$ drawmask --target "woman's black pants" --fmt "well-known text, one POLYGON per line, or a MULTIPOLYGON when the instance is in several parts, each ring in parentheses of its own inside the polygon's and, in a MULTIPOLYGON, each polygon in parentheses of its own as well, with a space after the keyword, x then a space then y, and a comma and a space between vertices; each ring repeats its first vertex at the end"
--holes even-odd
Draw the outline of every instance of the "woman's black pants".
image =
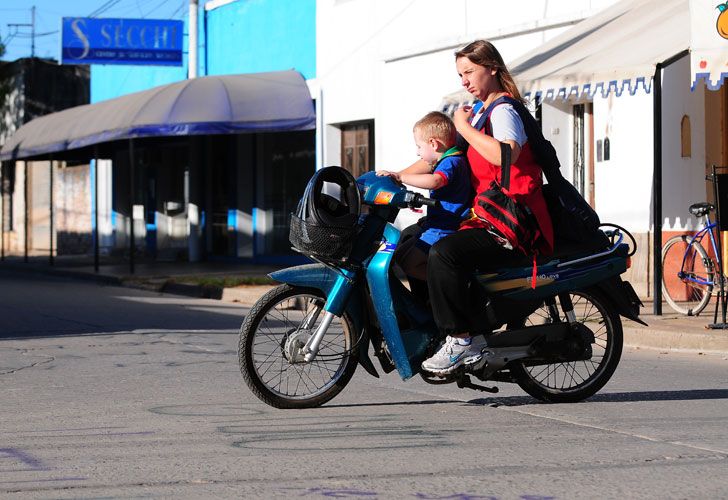
POLYGON ((481 287, 474 282, 475 270, 485 271, 498 269, 507 261, 513 258, 513 251, 506 249, 496 242, 487 230, 478 228, 459 231, 438 241, 430 250, 427 268, 427 277, 430 299, 436 324, 443 335, 452 335, 466 333, 473 335, 486 332, 488 323, 485 317, 485 306, 487 299, 481 287))

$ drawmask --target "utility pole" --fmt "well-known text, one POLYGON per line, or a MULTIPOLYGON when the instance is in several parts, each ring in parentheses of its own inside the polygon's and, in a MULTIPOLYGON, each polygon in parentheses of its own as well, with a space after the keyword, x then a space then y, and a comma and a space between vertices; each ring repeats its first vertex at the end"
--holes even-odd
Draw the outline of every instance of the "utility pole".
POLYGON ((197 70, 198 64, 197 60, 198 50, 197 51, 198 45, 197 41, 198 37, 198 0, 190 0, 189 5, 189 34, 188 38, 189 42, 188 51, 188 79, 192 79, 197 77, 197 70))
POLYGON ((10 28, 15 28, 15 32, 10 38, 16 34, 19 28, 24 27, 31 27, 31 57, 35 57, 35 12, 36 8, 34 4, 31 9, 31 23, 9 23, 6 25, 10 28))
POLYGON ((34 4, 31 9, 31 14, 32 12, 31 19, 31 57, 34 58, 35 56, 35 15, 36 7, 34 4))

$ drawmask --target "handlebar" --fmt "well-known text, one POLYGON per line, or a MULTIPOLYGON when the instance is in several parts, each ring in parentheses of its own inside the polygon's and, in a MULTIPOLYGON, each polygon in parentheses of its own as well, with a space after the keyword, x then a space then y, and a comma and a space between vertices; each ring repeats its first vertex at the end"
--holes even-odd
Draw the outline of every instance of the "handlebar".
POLYGON ((440 204, 439 200, 432 199, 424 196, 418 193, 408 191, 405 197, 405 202, 408 207, 413 208, 418 208, 422 206, 434 207, 438 207, 440 204))

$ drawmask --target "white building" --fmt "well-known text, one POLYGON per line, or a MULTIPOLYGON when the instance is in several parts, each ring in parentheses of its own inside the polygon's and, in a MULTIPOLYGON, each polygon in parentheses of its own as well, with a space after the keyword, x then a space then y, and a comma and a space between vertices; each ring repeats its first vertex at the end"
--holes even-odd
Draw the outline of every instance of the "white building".
MULTIPOLYGON (((562 164, 562 170, 599 212, 603 222, 614 222, 634 233, 639 247, 629 278, 641 296, 652 294, 653 175, 655 154, 653 131, 655 112, 652 76, 656 64, 684 52, 662 70, 662 188, 663 241, 672 234, 692 229, 695 222, 686 210, 689 204, 711 198, 713 188, 704 181, 711 164, 727 165, 726 90, 708 91, 701 82, 691 92, 691 59, 686 51, 691 48, 688 0, 645 0, 515 1, 502 3, 462 0, 443 2, 435 0, 319 0, 317 4, 317 80, 319 96, 319 121, 322 128, 322 165, 342 164, 356 170, 361 162, 379 169, 399 170, 416 160, 411 130, 414 122, 427 112, 441 107, 444 97, 456 93, 461 86, 454 67, 454 51, 477 38, 489 39, 496 45, 511 69, 522 67, 515 77, 520 86, 542 102, 541 115, 544 136, 554 144, 562 164), (612 46, 594 46, 592 53, 572 54, 559 66, 561 54, 569 55, 569 47, 590 51, 588 42, 601 36, 620 41, 612 46), (598 71, 587 64, 603 65, 598 71), (620 82, 609 91, 610 81, 620 82)), ((404 225, 414 217, 399 221, 404 225)))

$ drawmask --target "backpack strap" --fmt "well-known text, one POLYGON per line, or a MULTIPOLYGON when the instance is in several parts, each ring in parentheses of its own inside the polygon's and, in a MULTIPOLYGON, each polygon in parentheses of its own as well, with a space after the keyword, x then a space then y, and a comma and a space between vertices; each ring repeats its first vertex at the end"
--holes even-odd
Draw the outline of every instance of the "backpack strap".
POLYGON ((511 148, 509 144, 501 142, 500 144, 501 154, 501 184, 502 188, 508 191, 510 184, 511 156, 511 148))
MULTIPOLYGON (((474 126, 476 130, 480 131, 484 128, 489 117, 493 110, 496 106, 504 103, 508 103, 513 104, 516 100, 508 96, 501 96, 495 100, 487 107, 474 126)), ((476 114, 482 107, 484 103, 480 102, 474 106, 473 111, 476 114)))

